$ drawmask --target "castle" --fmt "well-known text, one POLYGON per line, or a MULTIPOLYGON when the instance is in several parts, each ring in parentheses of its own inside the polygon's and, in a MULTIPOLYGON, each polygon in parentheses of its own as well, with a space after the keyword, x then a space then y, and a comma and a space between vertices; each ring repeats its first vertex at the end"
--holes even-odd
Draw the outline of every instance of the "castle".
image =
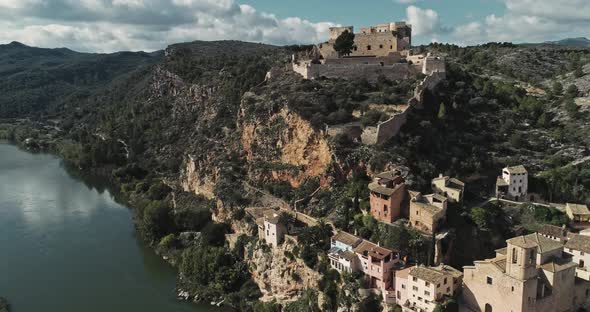
POLYGON ((411 38, 412 30, 411 25, 401 22, 393 22, 363 28, 356 34, 352 26, 329 28, 330 36, 328 41, 315 46, 312 52, 307 55, 294 55, 292 62, 294 71, 307 79, 317 79, 321 77, 334 78, 366 79, 373 82, 384 78, 392 80, 404 79, 414 77, 419 73, 429 75, 436 73, 444 79, 445 63, 443 57, 431 55, 413 55, 411 49, 411 38), (333 48, 339 36, 346 32, 355 33, 353 49, 350 54, 342 56, 333 48))

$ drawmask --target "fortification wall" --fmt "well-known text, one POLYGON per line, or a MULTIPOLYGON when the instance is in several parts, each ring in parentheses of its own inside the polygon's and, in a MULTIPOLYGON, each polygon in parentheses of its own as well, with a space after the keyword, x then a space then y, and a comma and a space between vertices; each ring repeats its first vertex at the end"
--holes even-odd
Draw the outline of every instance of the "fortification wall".
POLYGON ((372 145, 375 144, 382 144, 398 134, 402 127, 407 121, 407 116, 415 109, 422 109, 424 104, 424 93, 428 90, 433 90, 437 84, 445 78, 444 72, 435 72, 426 77, 415 89, 413 97, 409 100, 407 108, 402 113, 396 114, 391 118, 381 123, 374 129, 366 128, 361 137, 364 144, 372 145))
POLYGON ((302 76, 306 79, 317 79, 321 77, 331 78, 354 79, 365 79, 371 82, 376 82, 383 78, 391 80, 397 80, 406 79, 416 74, 414 68, 406 63, 398 63, 391 65, 369 64, 314 64, 306 62, 293 63, 293 70, 302 76))
POLYGON ((384 66, 385 65, 393 65, 401 62, 402 56, 400 52, 392 52, 386 56, 368 57, 351 57, 337 58, 327 59, 323 61, 323 64, 345 64, 349 65, 354 64, 376 64, 381 65, 382 62, 384 66))

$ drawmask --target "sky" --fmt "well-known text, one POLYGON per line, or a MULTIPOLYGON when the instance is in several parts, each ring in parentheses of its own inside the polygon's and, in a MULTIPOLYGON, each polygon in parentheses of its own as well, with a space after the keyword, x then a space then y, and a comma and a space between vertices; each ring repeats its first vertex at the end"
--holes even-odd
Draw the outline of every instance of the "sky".
POLYGON ((538 42, 574 37, 590 37, 590 0, 362 0, 358 1, 310 0, 0 0, 0 43, 18 41, 28 45, 51 48, 64 47, 83 52, 150 51, 164 49, 168 44, 197 40, 217 40, 232 39, 281 45, 317 43, 327 40, 329 26, 351 25, 357 28, 385 22, 406 21, 412 24, 414 44, 440 42, 470 45, 493 41, 538 42))

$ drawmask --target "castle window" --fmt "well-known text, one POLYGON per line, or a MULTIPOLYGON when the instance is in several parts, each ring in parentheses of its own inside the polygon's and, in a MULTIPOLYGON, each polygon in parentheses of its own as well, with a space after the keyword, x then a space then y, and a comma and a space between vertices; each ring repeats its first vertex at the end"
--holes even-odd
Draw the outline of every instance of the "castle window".
POLYGON ((353 48, 354 51, 357 51, 357 47, 355 45, 353 48))
POLYGON ((393 50, 393 45, 392 46, 391 44, 390 49, 393 50))
POLYGON ((371 48, 371 45, 368 45, 367 47, 367 51, 368 49, 370 52, 371 48))
POLYGON ((514 286, 512 286, 511 289, 512 292, 514 292, 514 286))
POLYGON ((530 250, 529 253, 529 263, 531 264, 535 263, 535 252, 534 250, 530 250))
POLYGON ((413 277, 413 281, 416 282, 417 282, 418 278, 417 280, 417 277, 413 277))
POLYGON ((425 282, 425 286, 428 287, 430 286, 430 283, 429 282, 425 282))
POLYGON ((513 264, 517 263, 517 257, 516 248, 513 248, 512 251, 512 262, 513 264))
POLYGON ((490 285, 494 284, 493 283, 493 281, 492 277, 487 276, 486 279, 486 283, 490 285))
POLYGON ((383 49, 383 45, 379 45, 379 48, 382 49, 383 49))

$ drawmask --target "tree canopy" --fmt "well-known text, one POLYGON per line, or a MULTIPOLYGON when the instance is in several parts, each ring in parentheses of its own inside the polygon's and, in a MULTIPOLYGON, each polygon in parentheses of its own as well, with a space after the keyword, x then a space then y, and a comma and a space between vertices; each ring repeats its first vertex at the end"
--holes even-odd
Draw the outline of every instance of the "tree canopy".
POLYGON ((341 56, 347 55, 351 54, 354 47, 354 41, 355 37, 354 33, 350 32, 346 30, 341 34, 339 35, 334 44, 334 50, 341 56))

